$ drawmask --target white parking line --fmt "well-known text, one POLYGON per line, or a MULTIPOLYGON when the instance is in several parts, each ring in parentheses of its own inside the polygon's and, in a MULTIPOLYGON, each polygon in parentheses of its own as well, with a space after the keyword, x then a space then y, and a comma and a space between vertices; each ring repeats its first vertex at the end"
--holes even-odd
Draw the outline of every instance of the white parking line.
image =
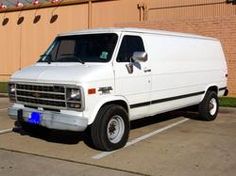
POLYGON ((8 129, 2 130, 0 130, 0 134, 2 134, 12 132, 12 128, 8 129))
POLYGON ((9 109, 7 108, 1 108, 0 111, 3 111, 9 109))
MULTIPOLYGON (((151 137, 155 135, 171 128, 178 125, 183 123, 189 120, 190 119, 185 119, 178 121, 169 125, 152 132, 142 136, 134 139, 129 142, 127 142, 127 143, 124 148, 125 148, 134 144, 141 141, 151 137)), ((92 159, 98 160, 118 151, 117 149, 116 151, 108 152, 103 152, 92 157, 92 159)))

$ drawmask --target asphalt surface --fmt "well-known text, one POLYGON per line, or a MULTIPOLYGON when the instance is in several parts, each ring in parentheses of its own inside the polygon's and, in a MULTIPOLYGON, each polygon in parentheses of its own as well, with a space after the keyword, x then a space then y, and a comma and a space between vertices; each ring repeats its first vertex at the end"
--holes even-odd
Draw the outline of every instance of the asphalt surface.
POLYGON ((94 149, 86 133, 77 133, 49 130, 42 128, 37 128, 34 133, 25 132, 12 120, 7 116, 7 109, 9 103, 7 98, 0 98, 0 176, 32 176, 30 175, 39 176, 43 175, 56 176, 69 176, 86 175, 90 176, 101 175, 124 176, 143 175, 164 176, 168 175, 179 176, 200 176, 204 175, 211 176, 234 176, 236 172, 236 108, 221 108, 216 120, 209 122, 201 121, 195 113, 182 111, 177 111, 143 119, 133 122, 128 145, 124 148, 113 152, 102 152, 94 149))

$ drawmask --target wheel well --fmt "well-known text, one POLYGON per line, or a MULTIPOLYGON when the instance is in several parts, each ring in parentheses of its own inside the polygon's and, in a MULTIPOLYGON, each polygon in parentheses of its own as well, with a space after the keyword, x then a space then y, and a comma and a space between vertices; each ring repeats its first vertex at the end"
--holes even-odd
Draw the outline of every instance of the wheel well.
POLYGON ((213 86, 209 87, 207 91, 214 91, 217 95, 218 93, 218 87, 216 86, 213 86))
POLYGON ((122 106, 127 112, 128 113, 129 113, 129 109, 127 103, 125 101, 119 100, 115 100, 117 101, 113 101, 105 103, 103 106, 111 104, 114 104, 122 106))

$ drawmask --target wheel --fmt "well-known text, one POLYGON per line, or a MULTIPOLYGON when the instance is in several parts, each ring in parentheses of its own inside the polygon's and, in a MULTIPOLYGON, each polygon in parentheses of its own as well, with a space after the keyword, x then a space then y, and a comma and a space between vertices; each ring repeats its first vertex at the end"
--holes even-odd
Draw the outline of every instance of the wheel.
POLYGON ((199 105, 199 109, 200 117, 204 120, 210 121, 215 119, 218 113, 219 103, 218 97, 216 93, 217 92, 212 91, 208 91, 205 96, 201 103, 199 105))
POLYGON ((95 120, 91 126, 90 129, 91 134, 91 138, 95 147, 95 148, 106 151, 110 151, 118 149, 124 147, 127 142, 129 135, 129 131, 130 127, 129 122, 128 115, 126 111, 122 106, 112 104, 110 105, 106 105, 101 108, 97 115, 95 120))

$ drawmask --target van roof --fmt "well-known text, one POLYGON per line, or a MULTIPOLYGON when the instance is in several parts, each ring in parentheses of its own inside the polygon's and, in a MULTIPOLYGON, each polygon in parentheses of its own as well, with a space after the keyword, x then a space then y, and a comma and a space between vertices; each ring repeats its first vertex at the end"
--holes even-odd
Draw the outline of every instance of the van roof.
POLYGON ((190 34, 186 33, 173 32, 161 30, 148 29, 144 28, 96 28, 94 29, 90 29, 75 31, 70 32, 66 33, 59 34, 58 36, 65 36, 76 35, 85 34, 102 33, 119 33, 124 32, 141 33, 156 34, 161 35, 174 36, 191 38, 195 38, 209 40, 218 40, 215 38, 207 37, 199 35, 190 34))

